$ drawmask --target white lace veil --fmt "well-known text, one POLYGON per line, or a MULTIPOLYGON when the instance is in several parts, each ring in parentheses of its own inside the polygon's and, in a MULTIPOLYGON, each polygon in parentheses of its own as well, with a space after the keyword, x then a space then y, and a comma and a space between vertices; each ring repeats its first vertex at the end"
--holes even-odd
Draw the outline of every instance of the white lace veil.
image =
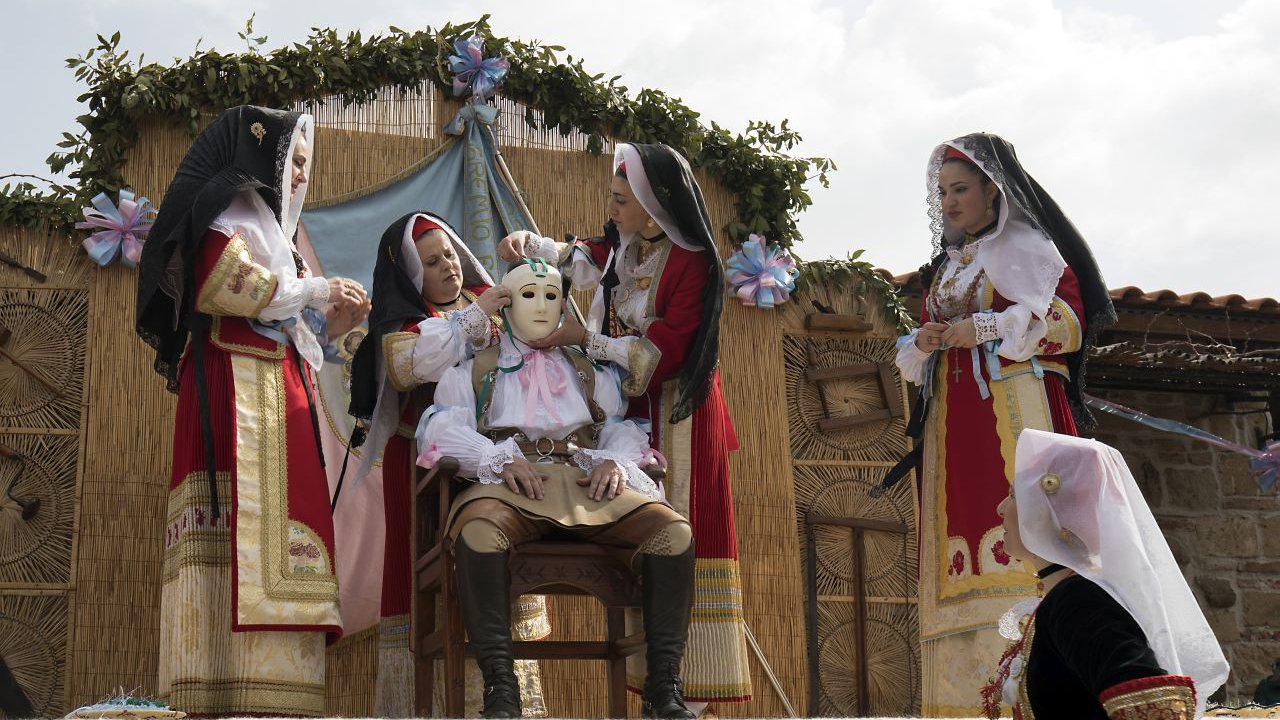
POLYGON ((964 236, 964 229, 951 226, 942 210, 938 188, 939 174, 948 148, 953 148, 965 154, 1000 190, 999 214, 996 227, 979 248, 976 259, 1000 295, 1014 303, 1022 305, 1042 319, 1047 312, 1066 264, 1053 241, 1029 220, 1027 213, 1012 200, 1012 195, 1006 191, 1001 173, 984 163, 980 155, 964 145, 963 138, 946 142, 936 147, 931 154, 926 175, 931 218, 938 250, 945 250, 945 245, 961 242, 964 236))
POLYGON ((1180 570, 1159 527, 1119 451, 1104 444, 1077 437, 1027 429, 1019 436, 1016 452, 1014 488, 1022 545, 1041 559, 1068 567, 1103 588, 1132 615, 1144 632, 1161 666, 1170 674, 1190 675, 1196 685, 1197 717, 1204 712, 1206 698, 1224 683, 1229 667, 1219 645, 1180 570))

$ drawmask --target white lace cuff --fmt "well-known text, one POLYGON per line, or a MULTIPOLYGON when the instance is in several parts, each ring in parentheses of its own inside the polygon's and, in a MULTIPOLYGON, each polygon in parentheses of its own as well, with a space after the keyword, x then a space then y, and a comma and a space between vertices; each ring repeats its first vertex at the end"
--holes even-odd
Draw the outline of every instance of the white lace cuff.
POLYGON ((629 352, 630 345, 636 338, 614 338, 598 333, 588 331, 584 343, 587 355, 598 362, 611 362, 623 368, 628 368, 630 359, 629 352))
POLYGON ((657 484, 624 453, 598 449, 581 449, 575 452, 573 459, 576 465, 588 474, 592 472, 603 463, 610 460, 614 461, 625 474, 627 479, 627 486, 634 491, 652 499, 662 501, 664 497, 657 484))
POLYGON ((457 312, 456 319, 460 328, 476 345, 487 344, 491 338, 494 328, 492 321, 479 304, 474 302, 466 308, 457 312))
POLYGON ((986 343, 1000 338, 999 319, 999 312, 980 312, 972 315, 976 333, 976 339, 979 344, 986 343))
POLYGON ((524 246, 524 250, 525 256, 530 258, 539 257, 551 263, 556 263, 558 260, 558 249, 554 240, 550 238, 535 235, 527 239, 524 246))
POLYGON ((322 277, 311 277, 300 280, 305 284, 306 307, 320 308, 329 302, 330 291, 327 278, 322 277))
POLYGON ((478 466, 477 480, 483 484, 501 484, 505 483, 501 475, 506 465, 518 458, 524 457, 513 439, 509 438, 501 442, 495 443, 491 451, 482 451, 478 466))

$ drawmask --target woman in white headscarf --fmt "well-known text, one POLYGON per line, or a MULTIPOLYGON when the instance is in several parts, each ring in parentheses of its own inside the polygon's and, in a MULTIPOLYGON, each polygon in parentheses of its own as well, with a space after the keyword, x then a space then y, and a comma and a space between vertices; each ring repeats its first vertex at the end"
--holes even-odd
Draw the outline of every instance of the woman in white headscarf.
POLYGON ((922 388, 909 431, 919 441, 889 477, 901 477, 909 466, 919 464, 921 510, 920 605, 922 660, 922 709, 925 716, 955 717, 975 714, 974 689, 985 680, 970 659, 999 652, 1002 643, 994 624, 1010 603, 1035 594, 1035 578, 1020 569, 1002 549, 1000 521, 994 511, 1011 484, 1016 437, 1026 427, 1073 435, 1091 421, 1080 399, 1089 340, 1115 316, 1106 286, 1085 242, 1050 195, 1025 171, 1008 141, 981 132, 948 141, 935 148, 926 167, 934 247, 919 328, 901 338, 896 362, 904 378, 922 388))
POLYGON ((1188 719, 1202 715, 1206 698, 1225 682, 1229 666, 1120 452, 1097 441, 1026 429, 1018 440, 1014 487, 998 509, 1004 521, 1004 550, 1034 568, 1043 585, 1043 601, 1018 604, 1001 622, 1003 632, 1014 642, 1000 660, 996 674, 983 693, 989 718, 997 716, 1001 698, 1014 708, 1014 718, 1137 718, 1188 719))
POLYGON ((194 141, 167 190, 140 264, 136 330, 156 351, 155 366, 178 395, 168 502, 160 615, 159 695, 171 705, 199 715, 324 715, 325 703, 325 640, 341 634, 333 529, 314 401, 313 372, 337 354, 332 342, 363 321, 370 307, 362 287, 350 279, 315 277, 294 246, 294 237, 309 182, 313 124, 310 115, 242 105, 222 112, 194 141))

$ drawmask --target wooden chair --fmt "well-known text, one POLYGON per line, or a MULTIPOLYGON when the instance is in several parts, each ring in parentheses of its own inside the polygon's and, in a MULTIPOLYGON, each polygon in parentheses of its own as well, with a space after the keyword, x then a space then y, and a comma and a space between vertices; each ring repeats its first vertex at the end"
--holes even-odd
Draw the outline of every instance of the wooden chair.
MULTIPOLYGON (((569 541, 541 541, 522 544, 512 549, 510 562, 511 599, 532 592, 555 595, 591 595, 606 608, 606 637, 601 641, 539 641, 514 643, 514 656, 519 659, 592 659, 608 661, 608 718, 627 718, 626 658, 645 649, 643 632, 626 636, 624 618, 626 608, 641 606, 640 586, 621 552, 592 543, 569 541)), ((432 713, 436 660, 444 662, 444 717, 463 717, 465 710, 464 657, 471 652, 465 634, 452 557, 444 531, 451 503, 462 482, 457 479, 458 462, 445 456, 430 471, 415 481, 413 504, 413 599, 411 641, 415 659, 415 713, 422 718, 432 713)))

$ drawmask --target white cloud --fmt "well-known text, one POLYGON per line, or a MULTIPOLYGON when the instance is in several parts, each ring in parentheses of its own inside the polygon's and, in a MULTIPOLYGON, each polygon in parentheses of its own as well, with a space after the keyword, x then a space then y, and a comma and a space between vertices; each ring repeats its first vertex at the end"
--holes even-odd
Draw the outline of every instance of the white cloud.
POLYGON ((252 11, 273 46, 301 39, 313 25, 372 32, 469 20, 489 11, 498 33, 562 44, 594 71, 621 75, 629 88, 660 87, 723 126, 741 130, 749 119, 790 120, 807 137, 802 152, 830 156, 840 164, 830 190, 812 189, 816 205, 801 218, 804 257, 830 255, 865 246, 871 260, 901 273, 924 263, 929 252, 923 181, 924 159, 938 141, 974 130, 998 132, 1014 143, 1026 167, 1051 192, 1093 245, 1110 284, 1280 296, 1268 271, 1280 258, 1269 237, 1270 179, 1279 157, 1280 2, 1247 0, 1214 12, 1194 0, 1140 0, 1118 6, 1093 0, 855 0, 739 0, 655 0, 624 6, 590 2, 501 2, 381 0, 262 6, 251 0, 218 3, 123 0, 54 4, 22 0, 0 51, 0 62, 29 72, 7 73, 2 86, 9 97, 24 97, 24 113, 0 115, 0 156, 8 169, 39 172, 61 129, 73 129, 77 88, 60 61, 92 45, 94 33, 124 28, 124 44, 157 59, 187 54, 200 36, 205 46, 234 51, 243 46, 235 34, 252 11))

